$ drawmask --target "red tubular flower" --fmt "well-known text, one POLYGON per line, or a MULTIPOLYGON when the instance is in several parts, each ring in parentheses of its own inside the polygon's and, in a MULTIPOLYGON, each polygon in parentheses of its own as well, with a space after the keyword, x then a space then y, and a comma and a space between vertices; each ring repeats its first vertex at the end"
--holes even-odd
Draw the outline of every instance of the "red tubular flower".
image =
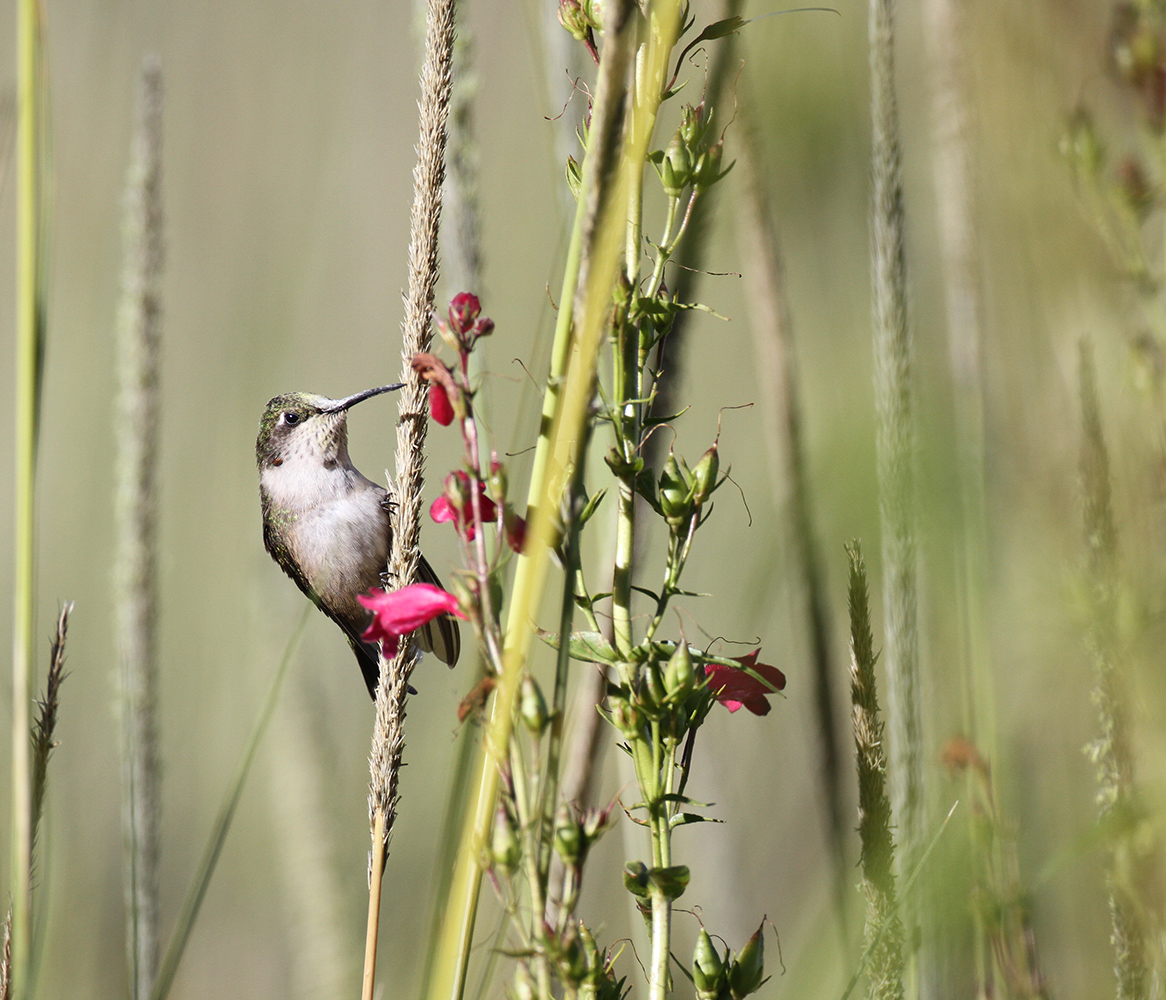
MULTIPOLYGON (((472 514, 472 498, 470 480, 466 472, 458 470, 446 477, 444 494, 437 498, 431 506, 430 515, 435 522, 440 523, 452 521, 459 533, 464 532, 467 541, 472 541, 477 537, 472 514)), ((479 481, 477 485, 482 521, 485 524, 493 522, 497 515, 496 504, 485 495, 485 484, 479 481)))
POLYGON ((429 402, 431 418, 441 426, 449 426, 454 419, 455 415, 454 409, 444 386, 438 382, 432 381, 429 387, 429 402))
POLYGON ((786 681, 784 674, 777 668, 757 661, 759 649, 744 657, 734 659, 743 666, 756 673, 756 677, 742 669, 711 663, 705 664, 708 686, 714 693, 716 699, 732 713, 744 706, 758 716, 767 714, 771 707, 766 696, 785 689, 786 681))
POLYGON ((368 595, 358 595, 357 600, 365 607, 373 612, 373 620, 361 637, 366 641, 381 641, 385 658, 395 656, 398 650, 400 637, 414 631, 440 615, 449 613, 464 619, 465 615, 460 609, 455 596, 429 583, 416 583, 389 593, 374 587, 368 595))

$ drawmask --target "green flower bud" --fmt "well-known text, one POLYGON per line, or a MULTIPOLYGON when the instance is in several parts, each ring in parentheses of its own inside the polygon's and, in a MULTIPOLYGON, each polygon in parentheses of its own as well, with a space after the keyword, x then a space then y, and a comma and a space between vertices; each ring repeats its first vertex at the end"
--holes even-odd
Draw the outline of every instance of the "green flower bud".
POLYGON ((500 806, 496 812, 492 832, 490 851, 491 860, 496 867, 509 871, 515 867, 521 857, 521 845, 517 832, 509 815, 504 806, 500 806))
POLYGON ((721 166, 723 151, 723 141, 715 144, 701 154, 692 173, 692 181, 696 192, 702 192, 706 190, 718 181, 722 175, 721 166))
POLYGON ((1067 132, 1061 139, 1060 148, 1075 170, 1084 177, 1093 177, 1098 174, 1105 162, 1106 156, 1105 148, 1093 125, 1091 118, 1086 110, 1078 109, 1071 118, 1067 132))
POLYGON ((694 108, 691 104, 685 104, 682 110, 682 116, 679 134, 690 151, 694 151, 698 149, 707 130, 708 123, 703 120, 703 105, 694 108))
POLYGON ((572 156, 568 156, 565 170, 568 186, 575 201, 579 199, 582 183, 581 169, 579 164, 572 156))
POLYGON ((729 975, 730 990, 734 1000, 739 1000, 755 992, 761 986, 764 976, 763 947, 763 923, 734 960, 729 975))
POLYGON ((601 0, 581 0, 581 4, 582 10, 589 23, 590 27, 597 31, 602 31, 602 4, 601 0))
POLYGON ((576 934, 571 934, 562 946, 560 954, 560 965, 564 979, 567 983, 577 987, 587 974, 588 970, 586 953, 584 948, 576 934))
POLYGON ((658 719, 662 709, 667 699, 667 692, 664 686, 663 676, 658 663, 653 660, 644 667, 641 675, 642 681, 640 691, 640 705, 644 712, 649 718, 658 719))
POLYGON ((541 736, 548 724, 548 714, 546 704, 540 688, 535 680, 528 674, 523 677, 520 695, 520 715, 524 724, 530 733, 536 737, 541 736))
POLYGON ((625 699, 621 698, 613 701, 611 710, 612 720, 623 736, 628 739, 634 739, 639 737, 643 721, 641 714, 635 706, 625 699))
POLYGON ((668 523, 674 527, 684 524, 690 515, 692 507, 691 486, 675 457, 671 449, 659 482, 659 496, 661 508, 668 523))
POLYGON ((692 175, 692 160, 679 131, 670 142, 661 164, 661 176, 665 193, 669 197, 678 198, 689 183, 692 175))
POLYGON ((578 0, 560 0, 558 8, 558 18, 562 26, 575 38, 581 41, 585 39, 591 26, 587 16, 578 0))
POLYGON ((623 877, 625 886, 630 893, 639 898, 646 899, 649 893, 648 889, 650 876, 650 871, 643 862, 627 862, 625 866, 623 877))
POLYGON ((487 485, 490 498, 498 504, 503 504, 506 498, 508 486, 508 479, 505 466, 496 460, 492 460, 487 485))
POLYGON ((718 485, 717 478, 719 471, 718 447, 715 441, 693 470, 693 502, 698 507, 704 504, 718 485))
POLYGON ((683 700, 693 688, 695 683, 695 672, 691 656, 686 641, 682 638, 673 654, 670 658, 665 669, 664 684, 669 696, 677 700, 683 700))
POLYGON ((702 927, 695 947, 692 966, 693 979, 698 1000, 717 1000, 725 981, 724 965, 706 930, 702 927))
POLYGON ((585 848, 585 841, 580 824, 565 802, 558 810, 555 817, 554 840, 555 849, 566 864, 573 866, 578 864, 585 848))

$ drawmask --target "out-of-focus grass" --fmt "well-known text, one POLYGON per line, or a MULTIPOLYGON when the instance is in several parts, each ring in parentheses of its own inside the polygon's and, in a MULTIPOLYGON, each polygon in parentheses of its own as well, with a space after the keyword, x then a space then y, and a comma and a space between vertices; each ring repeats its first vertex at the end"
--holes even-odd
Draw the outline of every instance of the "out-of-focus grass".
MULTIPOLYGON (((261 405, 279 390, 350 393, 396 371, 416 93, 410 5, 156 4, 143 10, 65 0, 48 8, 57 188, 40 492, 38 636, 49 636, 58 596, 77 600, 50 790, 43 886, 49 898, 44 995, 116 996, 124 984, 111 598, 113 337, 121 198, 136 68, 145 47, 159 51, 168 79, 166 174, 168 230, 161 480, 161 734, 164 769, 162 888, 164 926, 172 921, 232 766, 302 599, 261 550, 252 445, 261 405)), ((1154 563, 1144 539, 1161 539, 1160 512, 1148 500, 1145 411, 1129 391, 1123 351, 1130 305, 1075 200, 1055 147, 1067 109, 1087 98, 1119 144, 1133 139, 1101 64, 1104 4, 983 4, 971 20, 978 203, 985 286, 991 658, 999 671, 1001 757, 995 772, 1026 876, 1070 848, 1032 897, 1042 962, 1056 996, 1085 998, 1111 986, 1100 857, 1071 848, 1093 822, 1092 769, 1079 750, 1094 732, 1089 669, 1071 596, 1077 562, 1075 345, 1082 332, 1094 336, 1125 547, 1138 571, 1154 563)), ((751 24, 742 35, 783 241, 803 392, 808 468, 836 616, 836 649, 845 650, 844 539, 862 537, 879 580, 868 306, 865 7, 849 1, 835 14, 785 14, 751 24)), ((787 696, 765 720, 715 714, 702 734, 689 793, 730 821, 679 833, 677 850, 694 864, 691 900, 739 948, 765 911, 780 931, 788 977, 766 988, 835 996, 845 977, 824 921, 829 899, 827 856, 814 778, 811 690, 802 673, 800 626, 789 622, 758 411, 726 412, 720 448, 753 513, 726 487, 694 550, 691 582, 714 597, 686 603, 690 638, 705 621, 732 640, 757 638, 790 678, 787 696)), ((469 4, 479 60, 485 304, 498 326, 488 351, 493 428, 503 449, 524 446, 533 432, 538 393, 516 365, 553 323, 544 285, 557 286, 561 174, 529 44, 528 19, 512 5, 469 4)), ((925 670, 933 677, 932 748, 959 720, 950 650, 956 631, 950 566, 955 489, 935 247, 921 28, 905 8, 900 66, 914 319, 918 338, 923 464, 925 670)), ((249 789, 178 978, 175 996, 284 996, 292 983, 269 796, 249 789)), ((382 967, 414 967, 424 926, 411 902, 426 892, 464 675, 427 662, 414 677, 403 810, 387 869, 382 967)), ((316 615, 295 666, 313 692, 313 732, 330 767, 326 803, 356 948, 364 888, 366 751, 372 712, 345 645, 329 622, 316 615)), ((732 321, 699 317, 682 394, 694 407, 678 424, 678 451, 699 456, 715 434, 718 407, 759 398, 739 280, 713 276, 699 296, 732 321)), ((626 923, 618 835, 597 848, 585 888, 584 916, 610 913, 610 938, 626 923)), ((371 404, 352 415, 353 460, 370 475, 390 464, 392 409, 371 404)), ((1139 714, 1147 775, 1162 777, 1162 682, 1144 671, 1139 714)), ((706 261, 712 271, 738 270, 727 211, 720 214, 706 261)), ((11 240, 0 240, 0 332, 12 337, 11 240)), ((453 535, 426 528, 426 555, 444 573, 454 556, 453 535)), ((457 442, 431 434, 433 479, 457 461, 457 442)), ((0 34, 0 84, 14 77, 11 38, 0 34)), ((12 185, 0 192, 0 232, 13 230, 12 185)), ((1138 639, 1144 662, 1152 664, 1159 628, 1138 639)), ((679 955, 697 925, 678 914, 679 955)), ((0 434, 0 467, 12 467, 11 436, 0 434)), ((0 385, 11 386, 10 351, 0 351, 0 385)), ((1 492, 0 523, 11 523, 11 492, 1 492)), ((10 601, 0 600, 0 632, 11 628, 10 601)), ((10 535, 0 531, 0 562, 11 562, 10 535)), ((7 747, 0 788, 7 802, 7 747)))

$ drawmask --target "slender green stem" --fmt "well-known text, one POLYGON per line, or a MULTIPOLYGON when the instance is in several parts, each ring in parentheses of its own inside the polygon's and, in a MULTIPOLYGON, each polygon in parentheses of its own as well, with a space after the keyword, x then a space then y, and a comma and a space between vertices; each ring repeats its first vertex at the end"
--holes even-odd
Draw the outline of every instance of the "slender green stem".
MULTIPOLYGON (((560 643, 556 659, 556 671, 548 743, 546 777, 542 787, 536 842, 539 846, 539 873, 541 894, 545 900, 551 861, 551 838, 544 834, 552 821, 557 806, 564 721, 570 657, 569 644, 565 638, 571 634, 580 561, 579 528, 572 503, 570 519, 566 525, 566 561, 559 624, 560 643)), ((582 477, 581 465, 576 467, 576 474, 569 496, 578 498, 582 477)))
POLYGON ((15 1000, 28 995, 31 929, 32 797, 29 743, 35 620, 35 517, 34 512, 38 423, 39 357, 43 326, 41 294, 43 284, 40 218, 41 190, 39 135, 42 96, 41 92, 39 7, 35 0, 21 0, 18 9, 18 139, 16 399, 13 662, 13 755, 12 916, 10 989, 15 1000))
POLYGON ((189 888, 153 985, 151 1000, 164 1000, 169 992, 227 836, 248 775, 275 708, 283 682, 308 620, 312 605, 305 603, 300 619, 287 641, 280 663, 227 790, 195 875, 189 888))

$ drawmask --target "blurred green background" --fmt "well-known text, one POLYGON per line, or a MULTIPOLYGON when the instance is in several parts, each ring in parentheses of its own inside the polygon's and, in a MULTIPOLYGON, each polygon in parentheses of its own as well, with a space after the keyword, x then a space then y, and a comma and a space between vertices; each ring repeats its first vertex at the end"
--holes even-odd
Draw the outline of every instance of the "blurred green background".
MULTIPOLYGON (((58 600, 76 600, 38 881, 43 997, 109 997, 125 993, 112 589, 113 333, 121 257, 120 214, 138 65, 156 51, 164 69, 166 246, 160 547, 164 929, 171 927, 226 784, 304 599, 263 552, 252 447, 266 399, 294 388, 338 396, 396 379, 415 134, 417 35, 409 2, 99 3, 67 0, 46 5, 55 175, 49 330, 39 488, 39 632, 46 651, 58 600)), ((1075 0, 977 0, 965 8, 985 329, 989 570, 986 616, 999 700, 1001 758, 993 766, 1025 879, 1035 879, 1031 907, 1043 968, 1057 997, 1093 997, 1112 984, 1101 856, 1082 844, 1094 819, 1092 769, 1081 750, 1096 728, 1078 599, 1076 342, 1094 338, 1123 542, 1135 591, 1136 722, 1152 799, 1163 766, 1160 656, 1162 506, 1155 469, 1159 415, 1134 391, 1127 345, 1153 319, 1116 272, 1056 153, 1069 111, 1084 101, 1117 151, 1138 144, 1133 112, 1104 69, 1109 5, 1075 0)), ((720 448, 752 511, 726 486, 686 573, 685 584, 713 596, 685 603, 685 628, 759 644, 790 681, 768 718, 715 712, 699 744, 690 794, 728 822, 679 832, 676 853, 695 873, 682 903, 738 948, 766 913, 779 933, 785 969, 760 994, 837 997, 855 963, 834 927, 805 629, 791 614, 791 580, 775 503, 763 407, 725 413, 720 448)), ((868 135, 865 4, 842 0, 835 13, 784 13, 747 26, 741 48, 782 241, 798 355, 812 510, 830 584, 837 705, 846 722, 845 540, 863 539, 880 620, 866 208, 868 135)), ((373 712, 350 653, 333 625, 314 613, 179 974, 174 997, 332 996, 356 991, 365 906, 367 748, 373 712)), ((516 359, 541 377, 565 245, 556 102, 546 83, 564 72, 547 57, 536 4, 467 3, 464 8, 474 43, 481 178, 484 311, 498 324, 486 351, 488 420, 500 448, 517 453, 532 443, 539 393, 516 359)), ((964 794, 939 766, 939 747, 961 727, 951 386, 938 260, 927 52, 918 4, 901 4, 898 53, 920 418, 923 660, 928 692, 927 768, 937 809, 964 794)), ((468 668, 449 672, 430 659, 415 676, 401 814, 388 861, 381 966, 413 984, 425 934, 437 834, 468 668)), ((733 222, 740 172, 726 179, 708 254, 699 298, 730 320, 699 317, 685 359, 677 449, 693 460, 713 441, 719 407, 761 400, 733 222)), ((607 943, 631 932, 621 862, 647 853, 626 819, 593 856, 581 913, 607 943)), ((394 403, 373 400, 351 414, 351 456, 370 477, 392 464, 394 403)), ((12 238, 0 240, 0 339, 13 342, 12 238)), ((459 454, 452 432, 433 433, 429 492, 459 454)), ((440 573, 455 559, 454 534, 428 525, 424 550, 440 573)), ((14 80, 11 30, 0 36, 0 88, 14 80)), ((0 232, 13 233, 12 176, 0 191, 0 232)), ((617 795, 626 781, 608 755, 603 795, 617 795)), ((11 349, 0 351, 0 388, 12 386, 11 349)), ((0 791, 7 802, 9 742, 1 741, 0 791)), ((681 913, 679 955, 699 925, 681 913)), ((0 469, 12 468, 10 435, 0 434, 0 469)), ((11 491, 1 490, 0 524, 11 523, 11 491)), ((10 628, 11 600, 0 598, 0 633, 10 628)), ((0 565, 11 564, 10 536, 0 531, 0 565)), ((854 891, 851 938, 862 923, 854 891)), ((695 0, 698 22, 716 16, 695 0)))

